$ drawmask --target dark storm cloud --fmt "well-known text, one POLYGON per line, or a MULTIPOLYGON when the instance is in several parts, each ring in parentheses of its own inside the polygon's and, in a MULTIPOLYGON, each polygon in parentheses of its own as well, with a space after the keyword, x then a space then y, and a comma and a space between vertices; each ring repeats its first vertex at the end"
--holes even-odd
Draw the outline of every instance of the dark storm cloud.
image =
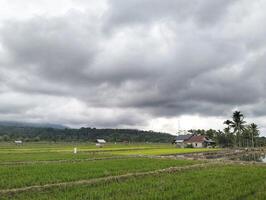
MULTIPOLYGON (((265 15, 251 16, 253 12, 247 7, 243 8, 245 1, 241 0, 236 1, 222 0, 188 1, 182 0, 178 1, 140 0, 131 1, 125 0, 108 1, 108 8, 103 15, 93 17, 84 12, 72 11, 60 16, 40 16, 20 21, 11 19, 3 23, 0 32, 0 41, 6 56, 0 63, 5 76, 0 76, 0 82, 5 77, 4 85, 14 92, 33 95, 45 95, 56 98, 73 98, 87 105, 81 108, 86 110, 82 115, 74 117, 73 121, 84 123, 89 119, 95 124, 101 126, 130 125, 139 124, 154 117, 169 117, 187 114, 198 114, 208 116, 224 116, 236 107, 242 107, 255 115, 266 115, 259 107, 265 100, 265 51, 264 34, 266 30, 248 29, 250 24, 260 25, 259 20, 263 19, 265 15), (99 113, 86 118, 91 112, 99 113), (103 117, 112 110, 110 117, 103 117), (101 109, 98 111, 91 111, 91 109, 101 109), (251 15, 244 15, 245 11, 251 15), (250 35, 257 35, 253 39, 250 35), (130 111, 126 113, 121 110, 130 111), (116 113, 115 117, 111 116, 116 113)), ((71 116, 62 120, 71 124, 71 116)), ((74 103, 72 105, 74 111, 78 106, 74 103)), ((60 117, 55 119, 60 121, 60 117)), ((44 107, 50 104, 46 103, 44 107)))
POLYGON ((38 73, 48 79, 58 80, 65 79, 79 81, 81 81, 86 78, 82 74, 83 69, 90 64, 93 60, 94 55, 97 51, 97 28, 91 27, 92 25, 82 22, 79 23, 70 19, 71 17, 75 18, 75 15, 71 15, 66 18, 45 18, 39 17, 26 22, 8 22, 2 31, 3 44, 11 54, 13 61, 17 63, 16 67, 20 70, 28 70, 34 73, 38 73))

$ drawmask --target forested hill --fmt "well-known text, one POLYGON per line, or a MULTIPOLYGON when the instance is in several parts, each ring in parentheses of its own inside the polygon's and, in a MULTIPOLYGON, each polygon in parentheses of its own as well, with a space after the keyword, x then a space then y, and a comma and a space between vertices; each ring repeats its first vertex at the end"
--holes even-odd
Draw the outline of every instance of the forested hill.
POLYGON ((55 141, 53 142, 62 141, 87 141, 94 142, 98 138, 102 138, 110 142, 158 142, 167 143, 172 141, 175 137, 169 134, 149 131, 145 131, 130 129, 103 129, 89 128, 71 129, 67 128, 63 129, 53 128, 40 127, 16 126, 10 126, 0 125, 0 141, 12 141, 16 140, 31 141, 55 141))

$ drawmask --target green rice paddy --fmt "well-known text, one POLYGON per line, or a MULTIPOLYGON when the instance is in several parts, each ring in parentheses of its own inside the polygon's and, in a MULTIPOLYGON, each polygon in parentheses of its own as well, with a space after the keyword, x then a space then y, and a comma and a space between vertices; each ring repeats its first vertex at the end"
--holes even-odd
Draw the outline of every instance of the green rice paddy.
POLYGON ((266 165, 247 165, 218 163, 209 165, 207 161, 184 160, 180 160, 168 158, 155 158, 149 156, 164 155, 181 154, 211 151, 216 151, 220 149, 178 149, 169 144, 109 144, 101 148, 96 148, 95 144, 77 143, 61 143, 57 144, 51 143, 38 143, 26 144, 22 146, 16 146, 13 144, 0 144, 0 200, 13 199, 45 199, 49 200, 58 199, 58 200, 75 199, 81 200, 86 199, 126 199, 130 200, 137 199, 147 200, 156 199, 160 200, 175 199, 183 199, 187 200, 194 199, 202 199, 206 200, 215 199, 260 199, 258 200, 266 199, 266 165), (73 154, 73 147, 78 147, 78 154, 73 154), (161 169, 168 169, 167 171, 153 172, 161 169), (196 167, 199 165, 204 167, 196 167), (185 166, 186 170, 182 170, 185 166))

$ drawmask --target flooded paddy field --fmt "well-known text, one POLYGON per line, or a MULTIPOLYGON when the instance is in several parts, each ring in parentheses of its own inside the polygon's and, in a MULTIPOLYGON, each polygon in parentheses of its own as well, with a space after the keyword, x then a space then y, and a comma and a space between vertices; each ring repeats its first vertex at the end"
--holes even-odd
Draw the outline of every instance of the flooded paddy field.
POLYGON ((187 154, 177 155, 172 155, 172 156, 180 159, 184 159, 203 160, 224 160, 239 161, 265 163, 266 163, 266 149, 222 149, 224 150, 215 151, 203 152, 199 152, 187 154))
POLYGON ((265 152, 263 153, 258 152, 254 153, 251 153, 243 154, 233 158, 231 158, 231 160, 244 161, 251 161, 255 162, 264 163, 266 164, 266 154, 265 152))

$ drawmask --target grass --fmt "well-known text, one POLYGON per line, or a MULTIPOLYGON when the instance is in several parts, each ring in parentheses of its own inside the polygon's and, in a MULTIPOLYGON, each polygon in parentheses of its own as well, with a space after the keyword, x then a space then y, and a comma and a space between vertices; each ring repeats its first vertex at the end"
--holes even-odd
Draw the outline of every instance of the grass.
POLYGON ((202 149, 190 148, 175 148, 171 147, 173 148, 169 148, 151 149, 131 150, 130 151, 124 150, 126 151, 113 152, 113 154, 118 155, 166 155, 177 154, 194 153, 199 152, 216 151, 220 149, 200 148, 202 149))
POLYGON ((38 144, 32 143, 27 143, 22 146, 17 146, 13 144, 9 143, 0 143, 0 165, 2 161, 3 162, 24 161, 33 161, 56 160, 63 160, 86 159, 102 157, 119 156, 142 155, 158 155, 177 154, 188 153, 218 150, 216 149, 179 149, 169 144, 145 144, 141 143, 137 144, 108 144, 102 148, 96 148, 95 144, 77 143, 57 143, 59 144, 51 143, 42 143, 38 144), (78 154, 74 155, 73 150, 74 146, 78 148, 78 154))
POLYGON ((132 172, 142 172, 171 167, 172 166, 179 166, 190 165, 196 163, 195 161, 182 160, 160 159, 138 158, 125 158, 121 159, 103 160, 92 161, 74 162, 52 163, 23 164, 21 165, 0 165, 0 189, 16 188, 29 186, 36 185, 42 185, 52 183, 64 182, 73 181, 84 179, 89 179, 109 176, 116 175, 124 174, 132 172))
POLYGON ((11 143, 0 143, 0 165, 2 161, 3 162, 39 161, 52 160, 63 160, 86 159, 102 157, 108 157, 112 156, 112 152, 119 151, 123 151, 127 150, 127 151, 139 149, 166 148, 165 147, 171 148, 171 146, 167 144, 108 144, 103 148, 96 148, 95 144, 87 143, 89 144, 83 143, 27 143, 21 146, 17 146, 11 143), (78 148, 78 154, 74 155, 73 150, 74 146, 78 148), (109 154, 105 154, 106 151, 109 154))
POLYGON ((89 150, 93 151, 104 150, 113 150, 126 149, 130 149, 141 148, 139 149, 148 148, 169 148, 173 146, 170 144, 150 143, 131 143, 127 144, 121 143, 108 143, 103 147, 105 148, 99 148, 95 146, 95 143, 74 143, 76 142, 70 143, 63 143, 59 142, 61 143, 25 143, 22 145, 16 145, 13 143, 0 143, 0 151, 4 150, 15 151, 37 151, 51 151, 49 150, 56 151, 66 151, 73 150, 73 147, 77 147, 82 150, 89 150))
POLYGON ((78 152, 78 154, 74 154, 71 152, 35 152, 31 153, 27 152, 28 153, 0 153, 0 166, 2 163, 11 162, 22 162, 41 161, 50 161, 65 160, 69 160, 86 159, 103 158, 107 157, 111 157, 114 155, 101 152, 78 152))
POLYGON ((63 187, 55 187, 36 192, 24 192, 6 195, 2 195, 2 199, 29 199, 52 200, 75 199, 79 200, 88 199, 99 199, 104 200, 119 199, 136 200, 134 199, 145 200, 170 200, 174 199, 185 200, 196 200, 200 199, 209 200, 240 200, 244 199, 253 200, 264 200, 266 197, 266 168, 258 166, 242 166, 236 165, 226 166, 210 167, 204 169, 187 171, 175 173, 165 173, 154 176, 148 176, 131 178, 126 180, 111 182, 105 182, 92 185, 87 185, 63 187))
MULTIPOLYGON (((198 163, 200 161, 145 158, 133 158, 132 155, 165 155, 215 151, 220 149, 178 149, 169 144, 109 144, 102 148, 96 148, 95 144, 81 143, 27 143, 22 146, 18 146, 8 143, 0 143, 0 190, 2 190, 57 183, 94 179, 140 172, 147 172, 177 166, 186 166, 198 163), (73 147, 78 147, 78 154, 73 154, 73 147)), ((218 166, 210 166, 203 168, 196 168, 180 172, 164 173, 153 175, 133 176, 121 179, 113 179, 109 181, 102 180, 98 183, 90 184, 59 186, 53 186, 49 188, 42 188, 30 190, 26 192, 17 192, 6 194, 0 193, 0 200, 13 199, 40 199, 44 200, 87 199, 91 199, 95 200, 99 199, 108 200, 114 199, 167 200, 173 199, 188 200, 196 200, 200 199, 209 200, 220 200, 229 199, 240 200, 244 199, 249 200, 262 200, 266 199, 266 166, 257 166, 227 165, 221 164, 218 166)))

